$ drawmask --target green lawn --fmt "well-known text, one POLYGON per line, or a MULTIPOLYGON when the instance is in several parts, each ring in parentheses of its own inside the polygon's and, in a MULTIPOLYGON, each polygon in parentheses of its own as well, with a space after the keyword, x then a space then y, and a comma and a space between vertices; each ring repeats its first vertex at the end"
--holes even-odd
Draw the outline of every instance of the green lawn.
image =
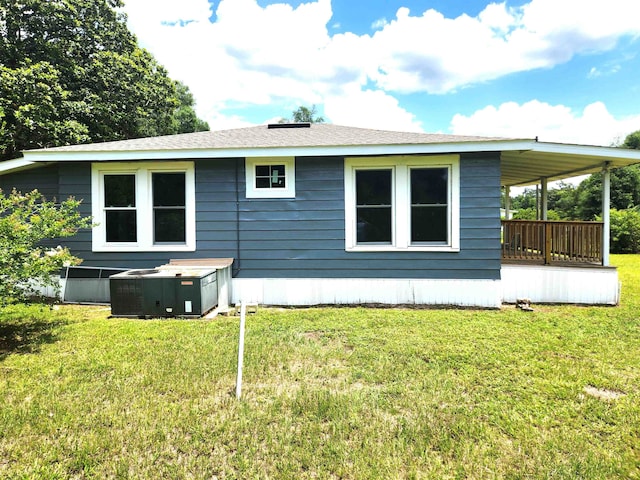
POLYGON ((530 314, 507 306, 502 311, 335 308, 286 310, 262 309, 247 318, 243 401, 234 398, 238 318, 189 321, 107 319, 109 311, 103 307, 13 307, 0 310, 0 478, 571 478, 640 478, 640 256, 612 256, 624 285, 621 307, 536 306, 530 314), (587 395, 585 386, 622 393, 619 399, 606 400, 587 395))

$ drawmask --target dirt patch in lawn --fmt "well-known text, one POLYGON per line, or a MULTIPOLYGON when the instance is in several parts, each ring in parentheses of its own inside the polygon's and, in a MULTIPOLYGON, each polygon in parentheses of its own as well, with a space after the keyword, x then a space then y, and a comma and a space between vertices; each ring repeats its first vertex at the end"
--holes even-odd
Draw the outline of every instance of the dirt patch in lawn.
POLYGON ((626 395, 625 393, 613 390, 601 389, 589 385, 584 388, 584 392, 589 395, 598 399, 606 401, 610 401, 618 399, 626 395))

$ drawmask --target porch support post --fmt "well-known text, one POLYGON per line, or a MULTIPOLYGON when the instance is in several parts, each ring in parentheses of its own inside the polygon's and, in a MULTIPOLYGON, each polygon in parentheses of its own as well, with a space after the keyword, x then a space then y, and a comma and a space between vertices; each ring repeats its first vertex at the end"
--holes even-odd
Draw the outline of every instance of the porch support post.
POLYGON ((505 220, 509 220, 511 216, 510 211, 511 207, 510 196, 510 186, 505 186, 505 220))
POLYGON ((547 220, 548 200, 547 178, 541 178, 541 220, 547 220))
POLYGON ((610 175, 609 162, 606 162, 602 171, 603 176, 602 187, 602 218, 603 222, 602 241, 602 262, 603 266, 609 266, 610 234, 610 175))

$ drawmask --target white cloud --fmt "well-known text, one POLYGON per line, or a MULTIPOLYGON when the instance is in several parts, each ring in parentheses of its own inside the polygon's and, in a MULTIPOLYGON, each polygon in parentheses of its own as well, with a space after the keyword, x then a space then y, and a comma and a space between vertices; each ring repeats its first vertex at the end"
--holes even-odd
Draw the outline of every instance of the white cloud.
POLYGON ((498 136, 513 138, 535 138, 537 135, 540 141, 607 146, 617 143, 625 138, 627 134, 640 129, 640 114, 619 120, 613 117, 602 102, 595 102, 586 106, 581 112, 575 112, 563 105, 552 105, 534 100, 521 105, 514 102, 507 102, 498 107, 488 106, 468 116, 456 114, 451 121, 451 133, 465 135, 498 136))
POLYGON ((377 30, 385 27, 388 23, 387 19, 385 18, 381 18, 372 23, 371 27, 373 30, 377 30))
POLYGON ((462 15, 454 19, 447 18, 435 10, 428 10, 418 16, 411 16, 408 8, 399 8, 395 19, 372 37, 373 48, 380 53, 380 71, 374 78, 386 91, 444 93, 470 84, 497 78, 506 74, 553 66, 568 61, 577 54, 610 50, 621 37, 627 35, 640 36, 640 24, 635 20, 640 14, 640 3, 636 0, 614 0, 610 3, 593 0, 534 0, 520 8, 508 8, 505 3, 488 5, 477 17, 462 15))
POLYGON ((291 103, 325 105, 325 115, 332 123, 357 118, 357 111, 351 115, 342 105, 352 105, 365 110, 364 99, 377 106, 370 114, 380 117, 379 122, 399 129, 408 126, 415 129, 419 124, 411 113, 400 107, 391 94, 420 92, 444 93, 515 72, 551 67, 581 53, 610 49, 624 35, 640 36, 640 3, 636 0, 534 0, 520 8, 510 8, 504 3, 489 4, 476 18, 464 15, 451 19, 432 9, 413 16, 408 8, 399 8, 394 19, 379 23, 373 36, 330 32, 332 21, 331 0, 309 0, 295 8, 285 3, 260 6, 256 0, 220 0, 214 13, 208 0, 155 0, 151 8, 148 0, 127 0, 125 7, 131 29, 173 77, 189 85, 197 101, 198 114, 214 125, 236 125, 245 121, 237 115, 241 108, 253 105, 286 105, 285 116, 291 103))
POLYGON ((402 131, 422 131, 421 124, 414 115, 401 107, 395 98, 379 90, 374 91, 370 90, 363 91, 358 88, 353 88, 352 91, 345 91, 338 95, 326 97, 324 110, 327 116, 336 124, 368 128, 402 131))

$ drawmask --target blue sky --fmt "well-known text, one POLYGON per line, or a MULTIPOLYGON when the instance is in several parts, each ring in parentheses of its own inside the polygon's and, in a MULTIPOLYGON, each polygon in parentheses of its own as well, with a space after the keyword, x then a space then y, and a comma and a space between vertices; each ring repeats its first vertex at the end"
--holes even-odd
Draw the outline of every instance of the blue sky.
POLYGON ((131 30, 167 69, 172 77, 187 83, 196 97, 198 114, 209 122, 213 130, 267 123, 289 115, 299 105, 315 105, 327 122, 369 128, 528 138, 569 143, 612 145, 640 127, 640 5, 637 0, 523 0, 494 3, 480 0, 180 0, 155 0, 152 4, 147 0, 124 0, 131 30))

